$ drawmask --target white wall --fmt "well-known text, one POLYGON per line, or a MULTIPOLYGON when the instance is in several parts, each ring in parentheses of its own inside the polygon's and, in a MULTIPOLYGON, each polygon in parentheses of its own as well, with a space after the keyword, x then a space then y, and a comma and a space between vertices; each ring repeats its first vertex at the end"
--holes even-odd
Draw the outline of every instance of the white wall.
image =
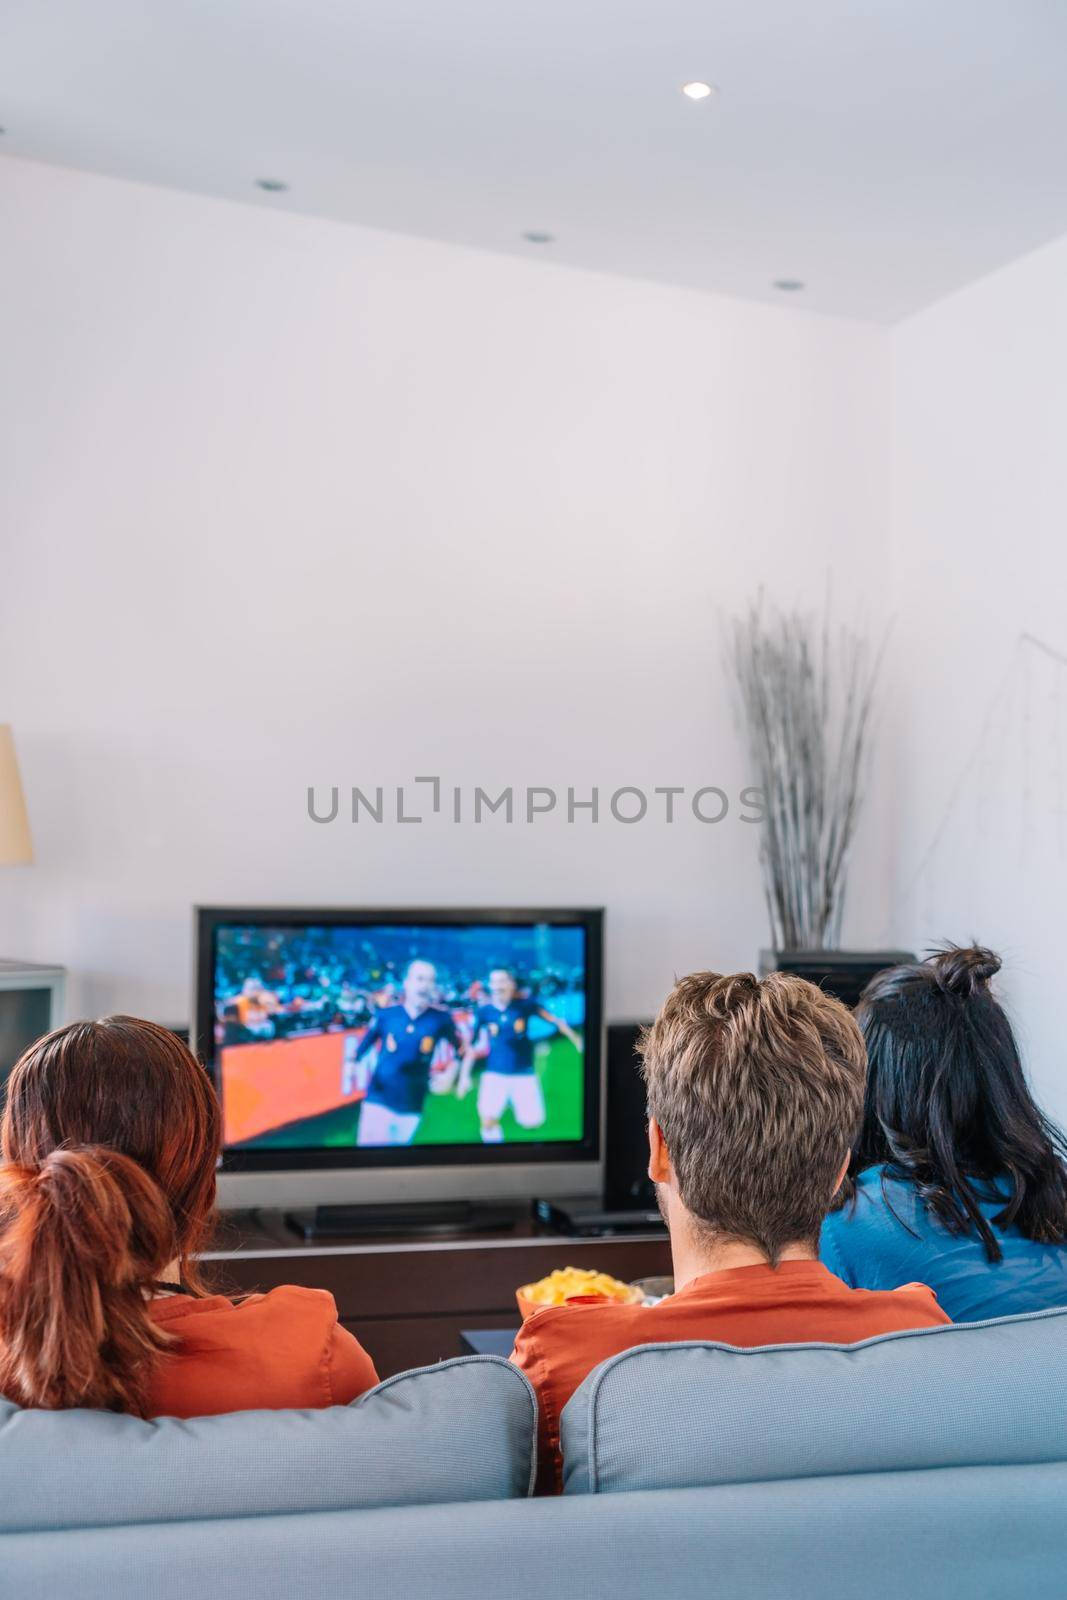
MULTIPOLYGON (((831 570, 839 605, 868 590, 871 556, 886 546, 888 446, 887 337, 858 324, 417 241, 7 160, 0 163, 2 633, 0 637, 0 715, 17 729, 38 863, 0 874, 0 951, 69 964, 76 1013, 120 1007, 170 1020, 186 1014, 193 902, 603 903, 609 908, 608 1014, 642 1014, 657 1004, 677 969, 750 965, 766 936, 753 830, 737 822, 612 824, 316 826, 305 817, 306 785, 388 784, 433 771, 460 785, 718 784, 734 794, 748 780, 729 715, 718 622, 765 583, 778 600, 820 598, 831 570)), ((887 831, 872 810, 854 883, 849 937, 867 943, 887 921, 887 831)))
POLYGON ((1005 957, 1004 991, 1011 1002, 1035 1083, 1049 1110, 1067 1123, 1067 1058, 1063 1022, 1064 927, 1067 904, 1067 242, 1064 238, 901 324, 894 334, 893 541, 897 831, 894 924, 899 935, 920 945, 942 938, 981 938, 1005 957))
POLYGON ((1067 489, 1067 240, 1034 254, 885 333, 857 325, 196 198, 0 159, 0 718, 15 724, 36 840, 37 865, 0 872, 0 953, 68 963, 75 1011, 122 1007, 170 1019, 186 1014, 193 901, 606 903, 610 1013, 647 1012, 679 969, 750 964, 765 935, 752 832, 739 823, 466 825, 315 827, 304 814, 306 784, 391 784, 428 771, 465 786, 719 784, 734 793, 748 779, 728 714, 718 621, 765 583, 778 599, 820 597, 829 570, 839 605, 895 612, 880 769, 854 878, 847 938, 854 943, 981 937, 999 949, 1033 1075, 1049 1108, 1067 1120, 1067 1076, 1059 1015, 1061 926, 1067 895, 1067 709, 1064 698, 1067 489), (892 541, 886 524, 892 432, 892 541))

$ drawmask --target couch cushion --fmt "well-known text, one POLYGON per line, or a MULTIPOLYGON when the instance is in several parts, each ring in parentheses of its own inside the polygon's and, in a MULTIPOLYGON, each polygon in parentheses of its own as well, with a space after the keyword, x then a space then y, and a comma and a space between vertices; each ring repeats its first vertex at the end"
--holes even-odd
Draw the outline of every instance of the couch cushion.
POLYGON ((348 1406, 318 1411, 252 1411, 187 1420, 164 1418, 149 1421, 102 1412, 22 1410, 0 1400, 0 1533, 137 1523, 514 1498, 531 1493, 535 1459, 536 1402, 527 1379, 498 1356, 459 1358, 390 1378, 348 1406))
POLYGON ((565 1493, 597 1493, 927 1468, 1067 1461, 1067 1309, 885 1335, 854 1345, 800 1344, 741 1349, 713 1342, 644 1345, 612 1358, 591 1373, 562 1411, 565 1493))
POLYGON ((6 1600, 189 1600, 198 1593, 230 1600, 539 1600, 798 1600, 1063 1600, 1067 1557, 1067 1464, 886 1474, 622 1495, 557 1497, 479 1505, 385 1508, 357 1512, 11 1535, 0 1539, 0 1592, 6 1600))

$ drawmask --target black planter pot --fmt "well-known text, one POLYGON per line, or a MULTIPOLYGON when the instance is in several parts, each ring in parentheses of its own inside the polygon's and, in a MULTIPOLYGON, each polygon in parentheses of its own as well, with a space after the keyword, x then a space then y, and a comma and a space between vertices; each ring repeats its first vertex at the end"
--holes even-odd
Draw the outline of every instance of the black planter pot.
POLYGON ((916 962, 914 953, 900 950, 867 952, 835 950, 761 950, 760 955, 760 977, 775 971, 787 972, 801 977, 817 985, 851 1008, 856 1005, 865 986, 875 974, 889 967, 916 962))

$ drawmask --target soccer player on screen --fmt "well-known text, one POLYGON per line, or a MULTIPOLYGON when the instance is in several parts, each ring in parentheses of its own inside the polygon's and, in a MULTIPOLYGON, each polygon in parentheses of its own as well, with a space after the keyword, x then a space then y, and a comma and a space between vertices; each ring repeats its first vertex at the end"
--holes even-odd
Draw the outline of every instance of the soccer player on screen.
POLYGON ((346 1095, 361 1085, 359 1065, 376 1047, 378 1057, 370 1075, 360 1113, 357 1140, 358 1147, 410 1145, 418 1129, 438 1047, 445 1044, 458 1054, 462 1044, 453 1018, 447 1010, 433 1003, 438 978, 433 964, 418 959, 411 962, 403 980, 403 1002, 381 1008, 352 1055, 346 1059, 342 1087, 346 1095))
POLYGON ((500 967, 489 974, 489 1001, 479 1006, 475 1014, 473 1044, 465 1055, 457 1092, 462 1099, 469 1089, 475 1059, 486 1061, 479 1086, 477 1103, 483 1143, 503 1142, 501 1120, 509 1104, 520 1128, 537 1129, 547 1120, 543 1091, 534 1066, 534 1047, 527 1031, 530 1017, 541 1017, 580 1050, 580 1040, 565 1020, 548 1011, 534 998, 520 998, 514 974, 500 967))

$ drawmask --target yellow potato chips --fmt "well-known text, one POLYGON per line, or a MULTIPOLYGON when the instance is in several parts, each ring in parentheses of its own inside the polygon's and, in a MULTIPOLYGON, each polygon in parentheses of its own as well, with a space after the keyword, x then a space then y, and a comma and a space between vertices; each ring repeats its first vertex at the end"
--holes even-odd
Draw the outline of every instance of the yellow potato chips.
POLYGON ((628 1304, 640 1299, 640 1292, 631 1286, 606 1273, 567 1266, 552 1273, 538 1281, 520 1288, 517 1292, 520 1302, 524 1300, 538 1306, 559 1305, 576 1296, 601 1295, 628 1304))

